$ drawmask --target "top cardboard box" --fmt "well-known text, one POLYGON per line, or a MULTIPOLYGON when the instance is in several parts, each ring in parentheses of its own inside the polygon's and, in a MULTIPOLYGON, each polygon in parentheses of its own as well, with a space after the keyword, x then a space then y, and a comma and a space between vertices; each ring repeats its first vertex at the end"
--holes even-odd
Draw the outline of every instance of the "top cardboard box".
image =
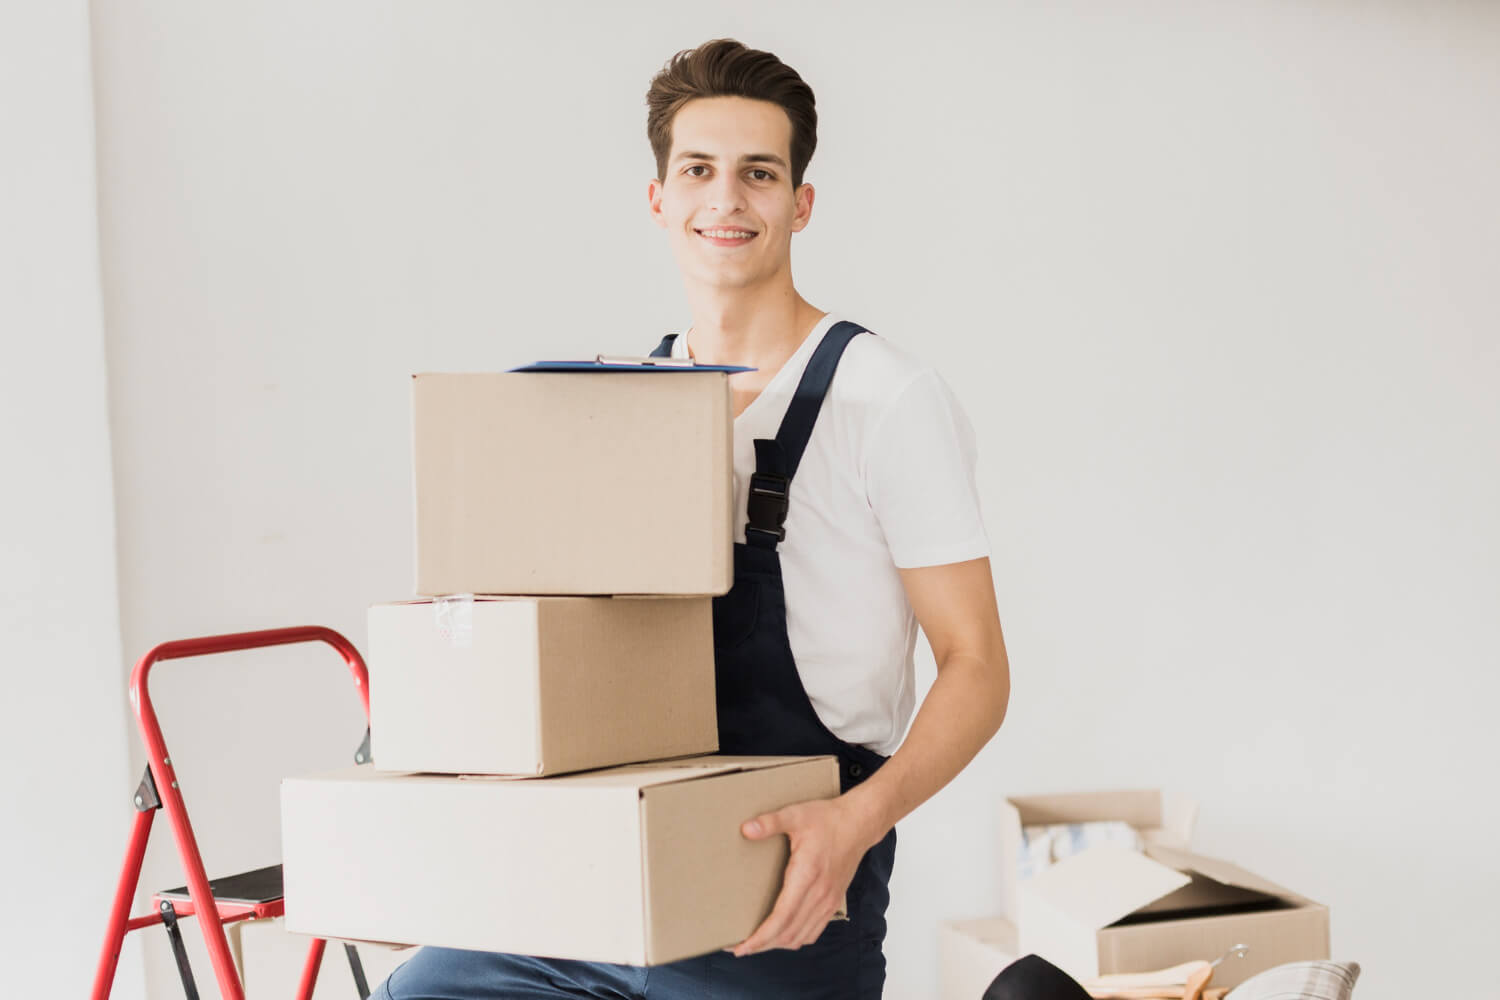
POLYGON ((426 597, 454 594, 719 596, 731 589, 733 571, 733 428, 728 376, 720 371, 420 374, 413 377, 413 434, 417 593, 426 597))

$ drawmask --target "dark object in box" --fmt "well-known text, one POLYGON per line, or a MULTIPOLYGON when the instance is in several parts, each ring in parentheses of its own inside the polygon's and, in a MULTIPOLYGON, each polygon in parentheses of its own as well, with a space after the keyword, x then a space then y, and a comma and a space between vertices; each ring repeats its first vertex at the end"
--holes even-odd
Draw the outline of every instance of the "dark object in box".
POLYGON ((1276 896, 1250 888, 1223 883, 1193 871, 1186 871, 1191 881, 1181 888, 1140 908, 1111 925, 1116 927, 1170 920, 1261 912, 1289 908, 1293 905, 1276 896))

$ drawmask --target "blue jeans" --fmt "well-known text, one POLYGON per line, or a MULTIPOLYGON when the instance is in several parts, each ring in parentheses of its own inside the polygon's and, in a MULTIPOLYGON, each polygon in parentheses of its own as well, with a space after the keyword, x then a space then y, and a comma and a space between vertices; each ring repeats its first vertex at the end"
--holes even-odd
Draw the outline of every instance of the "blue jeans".
POLYGON ((799 951, 775 950, 741 958, 723 952, 654 967, 640 967, 424 947, 374 991, 371 1000, 554 1000, 561 998, 598 998, 604 1000, 763 1000, 770 998, 798 998, 835 1000, 879 998, 885 963, 878 948, 860 955, 856 947, 824 945, 824 939, 799 951))
POLYGON ((886 929, 885 913, 889 897, 886 887, 895 848, 895 830, 866 859, 882 878, 857 878, 848 895, 849 919, 830 922, 816 942, 797 950, 777 949, 739 958, 722 951, 659 966, 642 967, 429 947, 421 949, 372 993, 371 1000, 879 1000, 886 974, 882 947, 886 929))

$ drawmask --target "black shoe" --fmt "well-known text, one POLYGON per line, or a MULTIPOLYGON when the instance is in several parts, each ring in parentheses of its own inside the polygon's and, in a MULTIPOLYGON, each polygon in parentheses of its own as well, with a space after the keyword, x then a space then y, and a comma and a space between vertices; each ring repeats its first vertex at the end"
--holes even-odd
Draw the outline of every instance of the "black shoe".
POLYGON ((1090 1000, 1088 993, 1074 980, 1055 966, 1033 953, 1020 959, 1003 969, 983 994, 982 1000, 1090 1000))

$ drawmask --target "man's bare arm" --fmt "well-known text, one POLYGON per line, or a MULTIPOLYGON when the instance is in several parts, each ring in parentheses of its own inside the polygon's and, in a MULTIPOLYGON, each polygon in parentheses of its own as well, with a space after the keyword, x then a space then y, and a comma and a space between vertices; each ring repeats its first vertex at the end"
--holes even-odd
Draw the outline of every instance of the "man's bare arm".
POLYGON ((921 705, 902 747, 871 777, 844 797, 861 815, 870 845, 878 842, 892 826, 953 779, 999 729, 1006 713, 1010 690, 1009 668, 988 557, 947 565, 899 570, 907 595, 934 654, 938 676, 921 705))

